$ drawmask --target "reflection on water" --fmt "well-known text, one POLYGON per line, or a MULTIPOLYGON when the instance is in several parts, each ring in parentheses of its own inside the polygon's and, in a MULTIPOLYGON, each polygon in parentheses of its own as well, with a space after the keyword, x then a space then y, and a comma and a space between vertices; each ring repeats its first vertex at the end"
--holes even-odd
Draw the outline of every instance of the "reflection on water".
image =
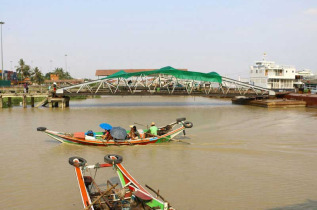
MULTIPOLYGON (((153 188, 160 189, 160 193, 178 209, 254 209, 291 208, 302 204, 313 205, 317 197, 317 157, 317 144, 315 132, 317 117, 317 109, 267 109, 255 107, 232 105, 229 100, 215 99, 200 97, 147 97, 133 96, 129 97, 106 97, 71 102, 69 109, 29 109, 16 108, 0 110, 1 145, 0 154, 3 169, 0 176, 1 196, 0 205, 1 209, 82 209, 81 199, 74 174, 74 169, 67 163, 70 156, 83 156, 91 165, 102 161, 105 154, 114 153, 123 156, 123 164, 142 185, 147 184, 153 188), (195 125, 186 131, 186 138, 179 136, 183 141, 192 143, 173 142, 155 145, 110 147, 91 147, 59 143, 42 133, 36 131, 36 127, 43 126, 53 130, 71 132, 92 130, 99 131, 98 125, 103 122, 127 128, 131 124, 137 123, 147 125, 154 121, 160 126, 174 121, 180 117, 185 117, 195 125)), ((105 174, 105 180, 114 175, 114 171, 105 174)))
POLYGON ((111 97, 107 96, 100 99, 93 99, 85 101, 86 102, 80 101, 73 101, 71 104, 72 107, 90 107, 88 108, 96 107, 100 108, 101 107, 159 107, 178 106, 176 107, 185 106, 228 106, 232 103, 228 103, 228 99, 224 100, 209 100, 211 99, 202 100, 202 97, 194 97, 190 96, 186 97, 182 96, 177 98, 168 96, 167 97, 157 96, 133 96, 115 97, 111 97), (173 100, 168 100, 171 99, 173 100))

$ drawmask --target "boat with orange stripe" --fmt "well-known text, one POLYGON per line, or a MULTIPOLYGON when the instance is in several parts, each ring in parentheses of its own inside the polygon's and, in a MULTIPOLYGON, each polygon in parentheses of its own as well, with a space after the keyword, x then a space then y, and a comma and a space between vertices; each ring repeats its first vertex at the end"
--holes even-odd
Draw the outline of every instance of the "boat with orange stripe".
MULTIPOLYGON (((123 158, 119 155, 109 154, 104 157, 104 163, 98 163, 94 165, 87 165, 87 161, 80 157, 73 157, 69 158, 69 164, 75 167, 75 172, 83 204, 85 210, 104 209, 115 209, 136 210, 141 209, 148 210, 152 209, 171 210, 175 210, 166 199, 165 199, 156 191, 147 185, 145 186, 157 196, 154 196, 137 182, 127 170, 122 165, 123 158), (105 183, 98 184, 96 173, 100 168, 112 168, 117 174, 117 179, 111 178, 105 183), (95 174, 92 179, 91 174, 95 174), (89 175, 85 176, 88 172, 89 175)), ((104 181, 104 176, 100 178, 104 181)))
MULTIPOLYGON (((83 132, 67 133, 50 130, 45 127, 38 127, 37 130, 45 133, 49 136, 58 141, 62 143, 69 143, 82 145, 101 146, 109 146, 132 145, 143 145, 157 143, 161 143, 170 141, 175 140, 174 137, 183 132, 185 136, 185 129, 193 127, 193 123, 185 120, 187 118, 177 118, 176 121, 165 126, 159 127, 157 131, 157 135, 153 135, 148 131, 150 129, 138 130, 139 135, 135 138, 131 138, 117 139, 115 138, 107 140, 103 138, 104 132, 92 132, 92 136, 89 136, 83 132)), ((129 131, 126 131, 126 134, 129 134, 129 131)))

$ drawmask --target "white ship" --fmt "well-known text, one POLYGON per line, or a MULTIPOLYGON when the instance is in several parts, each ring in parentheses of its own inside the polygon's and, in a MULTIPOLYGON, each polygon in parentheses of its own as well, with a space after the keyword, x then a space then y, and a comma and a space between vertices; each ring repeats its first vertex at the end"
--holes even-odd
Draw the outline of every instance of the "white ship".
POLYGON ((254 85, 270 89, 279 90, 294 90, 294 85, 298 82, 296 78, 295 80, 296 70, 294 66, 284 65, 277 65, 275 62, 271 61, 266 61, 265 58, 265 53, 262 61, 257 61, 256 60, 255 65, 251 66, 250 73, 250 83, 254 85))

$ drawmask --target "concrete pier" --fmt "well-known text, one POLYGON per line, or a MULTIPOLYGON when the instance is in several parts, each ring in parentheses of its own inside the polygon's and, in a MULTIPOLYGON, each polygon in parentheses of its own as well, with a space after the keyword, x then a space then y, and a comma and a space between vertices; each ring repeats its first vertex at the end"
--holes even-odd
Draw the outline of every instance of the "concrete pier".
POLYGON ((13 93, 9 94, 1 94, 0 97, 0 108, 3 108, 4 98, 7 98, 7 102, 9 107, 13 106, 12 105, 12 98, 22 98, 22 103, 21 103, 23 108, 27 108, 27 99, 30 98, 31 107, 35 107, 37 108, 41 106, 45 106, 47 105, 50 107, 62 108, 69 107, 69 103, 70 97, 66 96, 62 97, 53 97, 47 94, 28 94, 22 93, 20 94, 16 93, 13 93), (44 99, 35 106, 35 98, 44 98, 44 99))
POLYGON ((48 99, 48 103, 50 108, 56 107, 61 108, 69 107, 69 99, 70 99, 69 97, 57 98, 49 97, 48 99))

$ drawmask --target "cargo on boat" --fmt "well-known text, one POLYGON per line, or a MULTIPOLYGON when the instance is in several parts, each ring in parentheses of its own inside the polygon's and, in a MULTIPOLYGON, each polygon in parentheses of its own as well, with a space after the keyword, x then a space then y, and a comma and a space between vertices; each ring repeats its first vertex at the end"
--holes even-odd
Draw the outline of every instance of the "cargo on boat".
POLYGON ((87 165, 87 161, 83 158, 79 157, 69 157, 69 164, 75 167, 75 172, 83 204, 85 210, 124 210, 149 210, 153 209, 170 210, 175 210, 159 193, 159 192, 146 185, 147 188, 157 195, 155 197, 139 184, 123 166, 121 163, 123 159, 120 155, 109 154, 104 157, 104 163, 98 163, 94 165, 87 165), (96 178, 96 172, 103 168, 107 168, 115 170, 118 176, 119 181, 116 182, 109 178, 105 183, 97 183, 96 178), (94 173, 94 177, 90 176, 94 173))
POLYGON ((183 132, 185 136, 185 129, 193 127, 193 123, 185 120, 187 118, 177 118, 176 121, 165 126, 157 128, 157 134, 155 135, 152 134, 149 129, 138 130, 138 135, 134 138, 128 135, 130 131, 127 131, 120 127, 113 127, 109 128, 111 135, 118 135, 113 138, 104 138, 105 132, 92 132, 94 131, 82 132, 69 133, 54 131, 50 130, 44 127, 38 127, 37 130, 45 133, 49 136, 58 141, 64 143, 70 143, 83 145, 100 146, 108 146, 115 145, 113 146, 128 145, 142 145, 172 141, 174 137, 183 132))

